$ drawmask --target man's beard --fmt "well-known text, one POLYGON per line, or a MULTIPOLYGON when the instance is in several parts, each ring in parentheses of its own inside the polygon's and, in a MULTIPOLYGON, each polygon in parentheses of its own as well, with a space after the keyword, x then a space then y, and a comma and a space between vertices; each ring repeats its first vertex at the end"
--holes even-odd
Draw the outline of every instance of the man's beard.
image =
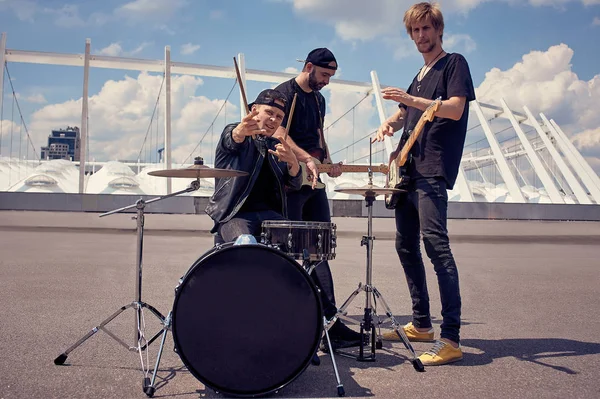
POLYGON ((314 91, 320 91, 323 86, 319 85, 319 84, 316 78, 316 70, 313 69, 309 74, 309 78, 308 83, 310 89, 314 91))
POLYGON ((437 43, 433 43, 429 42, 426 49, 425 50, 421 50, 418 45, 417 47, 419 52, 423 54, 425 54, 431 52, 435 48, 436 44, 437 43))

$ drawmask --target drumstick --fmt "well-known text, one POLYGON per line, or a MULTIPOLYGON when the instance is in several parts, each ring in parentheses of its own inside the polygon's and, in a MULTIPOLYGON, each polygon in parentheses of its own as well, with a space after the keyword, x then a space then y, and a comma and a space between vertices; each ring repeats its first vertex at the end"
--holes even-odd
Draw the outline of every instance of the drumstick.
POLYGON ((236 57, 233 57, 236 74, 238 83, 239 84, 243 102, 244 107, 246 111, 246 114, 250 113, 250 110, 248 109, 248 105, 244 87, 242 83, 241 76, 237 62, 236 57))
POLYGON ((291 106, 290 111, 288 118, 284 135, 284 142, 287 138, 288 132, 290 128, 293 115, 296 101, 297 95, 295 92, 291 106))
MULTIPOLYGON (((246 114, 250 113, 248 106, 246 95, 244 87, 242 83, 241 76, 237 62, 236 57, 233 57, 234 63, 237 79, 242 97, 243 104, 245 111, 246 109, 246 114)), ((252 138, 255 139, 257 135, 252 135, 252 138)))

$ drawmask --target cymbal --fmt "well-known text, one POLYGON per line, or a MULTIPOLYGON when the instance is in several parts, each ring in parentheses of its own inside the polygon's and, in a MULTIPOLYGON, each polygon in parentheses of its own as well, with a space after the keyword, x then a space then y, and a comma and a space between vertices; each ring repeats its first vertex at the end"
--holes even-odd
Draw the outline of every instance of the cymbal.
POLYGON ((375 196, 389 194, 393 194, 397 193, 406 192, 406 190, 399 189, 393 188, 383 188, 373 185, 369 184, 361 187, 355 187, 335 189, 334 191, 342 193, 359 195, 366 196, 375 196))
POLYGON ((149 175, 162 177, 185 178, 192 178, 196 179, 201 178, 212 178, 235 177, 248 175, 248 172, 230 169, 225 169, 211 168, 205 165, 195 164, 189 167, 178 169, 168 169, 148 172, 149 175))

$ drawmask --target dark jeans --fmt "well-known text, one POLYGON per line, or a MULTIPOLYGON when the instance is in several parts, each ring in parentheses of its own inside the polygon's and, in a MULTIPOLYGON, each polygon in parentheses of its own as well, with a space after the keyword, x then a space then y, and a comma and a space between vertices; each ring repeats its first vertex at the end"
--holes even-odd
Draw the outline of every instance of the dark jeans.
POLYGON ((425 250, 434 267, 438 282, 442 306, 442 314, 441 337, 458 343, 460 338, 459 332, 460 328, 461 302, 458 271, 450 249, 447 231, 447 203, 448 199, 445 180, 441 178, 419 178, 412 182, 411 189, 400 202, 395 210, 396 230, 396 250, 404 270, 412 300, 413 320, 415 327, 428 328, 432 327, 425 270, 420 249, 420 235, 422 234, 425 250))
POLYGON ((264 210, 266 211, 252 212, 240 212, 227 222, 219 226, 217 238, 215 239, 215 243, 218 243, 219 237, 225 242, 230 242, 235 240, 239 236, 243 234, 251 234, 255 236, 260 243, 260 238, 262 222, 266 220, 286 220, 281 214, 271 210, 264 210))
MULTIPOLYGON (((266 220, 286 220, 282 215, 274 211, 261 211, 259 212, 241 212, 227 222, 219 226, 215 239, 215 244, 233 241, 239 236, 243 234, 251 234, 255 236, 260 243, 260 236, 262 228, 262 222, 266 220)), ((329 319, 335 315, 337 311, 335 304, 330 301, 327 294, 322 281, 317 271, 325 265, 329 265, 325 262, 316 267, 312 272, 311 277, 316 285, 320 287, 321 299, 324 315, 329 319)), ((324 280, 331 283, 331 291, 333 288, 333 284, 331 280, 331 274, 329 273, 329 280, 324 280)))
MULTIPOLYGON (((313 189, 307 186, 303 186, 300 190, 287 193, 287 200, 288 216, 290 220, 297 221, 331 222, 329 203, 324 189, 313 189)), ((329 319, 333 317, 337 311, 334 291, 334 287, 332 275, 328 262, 324 261, 314 269, 313 274, 315 274, 320 282, 321 289, 325 295, 323 297, 323 305, 325 312, 325 316, 329 319)))

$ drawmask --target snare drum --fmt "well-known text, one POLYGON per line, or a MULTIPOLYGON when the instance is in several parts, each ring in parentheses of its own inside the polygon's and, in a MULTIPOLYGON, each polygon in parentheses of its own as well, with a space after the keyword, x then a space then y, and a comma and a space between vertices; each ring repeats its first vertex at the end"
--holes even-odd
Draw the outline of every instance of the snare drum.
POLYGON ((320 301, 317 290, 310 277, 298 263, 277 249, 259 244, 236 245, 228 243, 216 247, 198 259, 181 280, 176 292, 172 315, 172 331, 176 350, 188 370, 204 385, 227 395, 249 397, 266 395, 280 389, 291 382, 305 370, 318 348, 323 326, 323 319, 320 301))
POLYGON ((262 224, 261 243, 276 247, 295 259, 302 260, 304 259, 303 251, 307 249, 309 256, 309 260, 314 261, 330 260, 335 258, 336 236, 336 224, 327 222, 297 221, 290 221, 275 220, 271 221, 264 221, 262 224))

